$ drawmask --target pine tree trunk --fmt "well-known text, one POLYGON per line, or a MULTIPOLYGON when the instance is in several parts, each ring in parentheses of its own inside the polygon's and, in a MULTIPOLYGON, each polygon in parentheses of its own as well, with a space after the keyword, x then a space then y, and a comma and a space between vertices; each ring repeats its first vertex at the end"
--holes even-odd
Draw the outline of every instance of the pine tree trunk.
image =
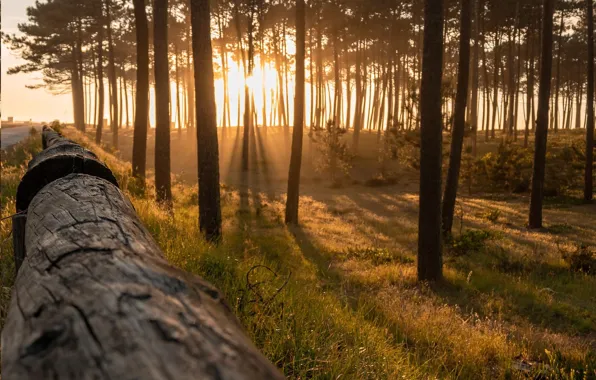
POLYGON ((149 34, 146 10, 144 0, 134 0, 134 9, 136 33, 136 44, 137 72, 135 102, 135 111, 132 164, 132 173, 134 177, 144 182, 146 175, 146 160, 148 120, 149 112, 149 34))
POLYGON ((126 124, 127 130, 130 126, 129 103, 128 81, 127 83, 126 77, 126 73, 123 73, 123 77, 124 91, 125 99, 126 119, 126 124))
POLYGON ((494 57, 494 63, 493 98, 492 116, 491 135, 491 139, 495 139, 495 128, 497 113, 498 104, 499 72, 499 36, 497 35, 495 36, 494 57))
POLYGON ((533 26, 528 26, 528 32, 526 42, 528 49, 528 60, 527 83, 527 89, 526 108, 527 112, 524 135, 524 147, 528 147, 529 132, 531 123, 535 123, 532 117, 532 100, 534 96, 534 53, 533 46, 534 48, 533 30, 533 26))
POLYGON ((197 130, 198 172, 199 190, 198 200, 199 206, 199 221, 200 229, 209 241, 219 241, 222 233, 221 226, 220 190, 219 175, 219 157, 217 127, 217 113, 215 101, 215 94, 210 27, 210 7, 209 0, 191 0, 192 41, 196 99, 202 99, 196 104, 197 130))
POLYGON ((461 0, 460 40, 459 51, 458 76, 457 89, 451 147, 448 172, 447 176, 443 201, 442 216, 442 224, 444 236, 449 236, 451 233, 458 185, 462 151, 465 129, 465 117, 469 75, 470 57, 471 0, 461 0))
POLYGON ((554 132, 557 133, 559 128, 559 98, 561 70, 560 70, 562 51, 562 36, 564 28, 564 13, 562 10, 561 15, 560 26, 559 30, 557 46, 558 46, 557 51, 556 74, 555 82, 554 101, 554 132))
POLYGON ((181 134, 182 130, 180 99, 180 86, 179 63, 179 54, 178 47, 177 43, 174 43, 175 51, 175 74, 176 96, 176 118, 178 126, 177 127, 179 135, 181 134))
POLYGON ((299 194, 303 138, 304 116, 305 80, 305 7, 304 0, 296 0, 296 82, 294 106, 294 121, 292 141, 292 148, 288 180, 288 188, 286 205, 285 220, 286 224, 298 224, 299 198, 299 194))
MULTIPOLYGON (((103 58, 104 54, 103 43, 104 43, 103 34, 104 25, 100 22, 98 33, 98 52, 97 65, 98 87, 98 114, 95 140, 96 144, 101 145, 103 126, 104 122, 105 100, 105 94, 103 65, 103 58)), ((103 12, 103 5, 102 7, 102 14, 103 12)))
POLYGON ((421 130, 420 185, 418 254, 418 280, 423 281, 434 281, 442 278, 441 206, 442 133, 441 94, 443 59, 443 0, 424 0, 424 35, 420 106, 421 130))
POLYGON ((353 135, 353 150, 356 155, 358 151, 359 138, 361 127, 361 121, 362 99, 362 84, 361 61, 361 53, 358 44, 356 51, 355 80, 355 93, 356 99, 354 117, 353 126, 354 130, 353 135))
POLYGON ((169 80, 168 49, 168 0, 155 0, 153 9, 154 31, 154 59, 155 81, 155 101, 156 119, 155 142, 155 181, 157 201, 170 207, 172 198, 171 191, 170 156, 170 130, 169 97, 170 93, 169 80))
POLYGON ((543 0, 543 12, 541 64, 539 90, 538 118, 535 130, 535 146, 529 217, 529 228, 542 228, 542 209, 544 186, 546 152, 548 128, 548 120, 550 92, 550 86, 552 71, 553 20, 553 16, 554 0, 543 0))
POLYGON ((474 15, 474 43, 472 63, 472 71, 471 75, 472 81, 472 91, 470 109, 471 107, 470 118, 470 124, 472 132, 472 154, 475 158, 477 154, 477 142, 478 120, 478 109, 479 65, 479 8, 480 2, 479 0, 475 0, 474 15))
POLYGON ((587 22, 588 28, 587 35, 588 45, 587 49, 588 53, 587 76, 587 116, 586 139, 586 156, 584 194, 584 201, 591 202, 593 198, 593 161, 594 139, 594 43, 593 20, 593 5, 592 0, 586 0, 587 6, 587 22))
POLYGON ((186 79, 187 85, 187 95, 186 107, 188 116, 187 117, 188 123, 187 128, 187 132, 189 135, 194 132, 195 122, 196 118, 195 117, 195 86, 194 77, 192 72, 191 55, 192 48, 191 27, 190 14, 187 14, 187 19, 186 38, 188 46, 186 79))
POLYGON ((114 45, 113 38, 112 27, 111 23, 112 19, 111 0, 106 0, 107 29, 108 45, 108 70, 111 89, 111 98, 112 116, 111 121, 112 143, 114 148, 118 149, 119 144, 118 139, 118 117, 119 113, 118 108, 118 91, 116 70, 114 45))

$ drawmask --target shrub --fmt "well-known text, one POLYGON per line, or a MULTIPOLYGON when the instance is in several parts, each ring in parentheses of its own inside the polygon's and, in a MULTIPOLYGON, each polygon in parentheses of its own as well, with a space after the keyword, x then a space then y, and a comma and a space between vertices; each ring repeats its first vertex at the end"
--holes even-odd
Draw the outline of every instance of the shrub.
POLYGON ((445 244, 450 254, 454 256, 462 256, 467 255, 473 252, 477 252, 483 248, 486 241, 492 237, 489 231, 482 230, 470 229, 457 236, 453 236, 453 235, 446 239, 445 244))
POLYGON ((345 142, 340 138, 346 133, 346 129, 342 128, 332 120, 329 120, 325 128, 313 127, 310 136, 313 141, 316 145, 320 154, 316 163, 316 169, 318 173, 325 172, 329 174, 331 181, 334 186, 340 185, 338 175, 342 173, 347 176, 352 166, 353 156, 345 142))
MULTIPOLYGON (((484 184, 486 188, 497 191, 501 190, 510 191, 514 193, 524 193, 529 191, 531 182, 533 158, 531 149, 507 142, 501 142, 496 153, 488 153, 476 161, 474 170, 477 181, 484 184)), ((545 173, 545 181, 544 196, 553 197, 563 195, 574 189, 582 188, 583 174, 585 158, 585 150, 579 142, 571 145, 550 145, 547 150, 545 173)))
POLYGON ((62 135, 62 131, 66 126, 66 124, 62 123, 58 120, 57 119, 53 121, 52 121, 49 126, 50 127, 55 130, 55 131, 61 135, 62 135))
POLYGON ((575 272, 579 272, 589 274, 596 274, 596 252, 591 247, 586 244, 581 243, 576 245, 576 249, 572 252, 564 251, 562 253, 562 257, 564 261, 568 264, 571 270, 575 272))
POLYGON ((398 181, 397 177, 391 176, 387 177, 380 175, 369 179, 365 181, 364 185, 370 187, 380 187, 385 186, 394 185, 398 183, 398 181))
POLYGON ((501 210, 497 209, 491 209, 482 214, 483 218, 491 222, 492 223, 497 223, 501 215, 501 210))
POLYGON ((488 153, 478 160, 476 164, 477 168, 476 172, 479 177, 484 177, 486 183, 490 188, 497 189, 501 189, 518 193, 525 192, 529 190, 532 169, 532 163, 533 159, 530 150, 516 145, 501 142, 496 153, 488 153))
POLYGON ((387 163, 390 161, 395 161, 415 169, 419 169, 420 151, 419 153, 420 142, 419 131, 413 130, 405 130, 403 124, 393 120, 390 120, 387 128, 383 135, 383 141, 379 148, 378 159, 380 166, 380 177, 390 177, 391 175, 387 170, 387 163))

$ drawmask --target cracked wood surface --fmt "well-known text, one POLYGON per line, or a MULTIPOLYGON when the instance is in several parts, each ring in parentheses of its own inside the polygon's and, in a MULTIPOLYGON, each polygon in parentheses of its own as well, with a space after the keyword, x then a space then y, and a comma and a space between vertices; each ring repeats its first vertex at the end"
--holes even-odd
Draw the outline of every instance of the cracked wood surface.
POLYGON ((34 157, 28 164, 28 170, 18 187, 16 199, 17 211, 26 211, 30 202, 43 187, 55 180, 72 173, 83 173, 102 178, 118 186, 117 180, 109 169, 98 158, 94 153, 71 141, 64 138, 50 128, 44 127, 42 135, 42 141, 44 150, 34 157))
POLYGON ((44 187, 29 205, 26 227, 26 258, 18 273, 2 338, 2 375, 5 380, 41 379, 283 379, 281 374, 252 344, 219 292, 202 279, 169 265, 155 242, 136 215, 133 207, 116 186, 106 180, 83 174, 71 174, 44 187))

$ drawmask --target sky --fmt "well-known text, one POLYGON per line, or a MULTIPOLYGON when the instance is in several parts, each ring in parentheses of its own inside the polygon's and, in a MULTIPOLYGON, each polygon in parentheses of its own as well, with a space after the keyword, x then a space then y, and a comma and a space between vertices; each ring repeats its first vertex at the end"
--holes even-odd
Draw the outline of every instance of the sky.
MULTIPOLYGON (((72 122, 72 98, 70 94, 62 95, 54 95, 44 89, 31 90, 24 86, 40 83, 41 73, 7 75, 7 69, 25 62, 20 59, 2 43, 1 52, 2 62, 1 67, 2 120, 12 117, 17 121, 25 121, 31 119, 38 122, 58 119, 65 122, 72 122)), ((2 33, 18 33, 17 24, 27 21, 26 8, 34 4, 36 0, 10 0, 2 2, 2 33)))

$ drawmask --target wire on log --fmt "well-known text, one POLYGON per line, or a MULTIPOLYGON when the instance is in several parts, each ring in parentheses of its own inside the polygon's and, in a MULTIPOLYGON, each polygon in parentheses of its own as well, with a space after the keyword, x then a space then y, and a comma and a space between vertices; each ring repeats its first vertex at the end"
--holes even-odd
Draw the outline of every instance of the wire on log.
MULTIPOLYGON (((113 182, 100 177, 82 173, 74 173, 56 179, 39 190, 28 204, 28 215, 25 228, 25 246, 26 256, 17 276, 2 336, 2 375, 6 380, 58 379, 281 379, 283 375, 256 348, 246 336, 240 324, 218 291, 202 279, 171 266, 136 214, 133 206, 113 182)), ((72 145, 50 135, 46 140, 50 150, 58 144, 72 145)), ((67 157, 73 150, 65 150, 67 157)))

